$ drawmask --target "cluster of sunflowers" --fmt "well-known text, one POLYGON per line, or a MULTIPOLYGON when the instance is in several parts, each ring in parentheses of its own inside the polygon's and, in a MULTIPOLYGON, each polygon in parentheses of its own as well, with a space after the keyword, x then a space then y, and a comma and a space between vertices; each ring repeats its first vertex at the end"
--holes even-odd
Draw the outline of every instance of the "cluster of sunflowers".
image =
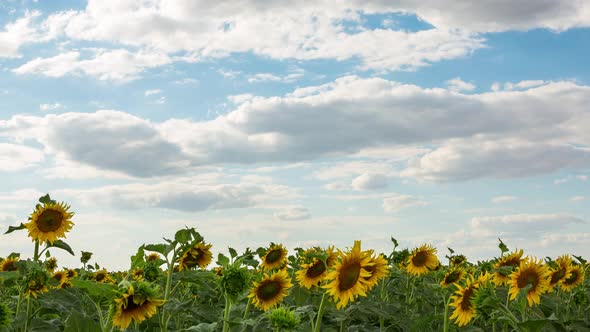
POLYGON ((452 320, 458 329, 470 324, 487 329, 527 330, 527 324, 560 324, 567 330, 590 326, 588 318, 578 317, 590 304, 590 289, 585 274, 589 266, 581 257, 565 255, 543 261, 524 255, 523 250, 511 251, 500 241, 501 256, 495 259, 471 264, 464 255, 450 253, 448 266, 441 263, 433 246, 425 244, 412 249, 397 250, 397 241, 392 238, 394 249, 389 256, 361 248, 361 241, 354 241, 353 247, 342 250, 332 247, 296 248, 293 255, 281 244, 272 243, 254 252, 247 248, 241 255, 229 247, 230 258, 221 253, 214 263, 212 247, 194 228, 181 229, 163 243, 143 245, 131 259, 130 270, 114 272, 90 263, 93 253, 82 251, 78 268, 59 267, 57 260, 48 250, 61 249, 73 254, 73 250, 63 240, 74 225, 69 205, 56 202, 47 195, 40 199, 27 223, 10 227, 6 234, 21 229, 27 231, 34 244, 33 258, 24 260, 16 252, 0 260, 0 330, 50 329, 47 322, 61 316, 58 330, 84 327, 103 331, 122 330, 184 330, 217 331, 221 325, 223 331, 269 330, 278 331, 320 331, 339 323, 342 332, 347 320, 353 330, 452 330, 452 320), (83 297, 91 303, 61 303, 62 307, 81 312, 77 316, 64 315, 68 310, 52 311, 48 308, 59 302, 60 296, 83 297), (559 311, 559 302, 566 302, 559 311), (421 315, 431 318, 421 321, 421 315), (210 313, 198 316, 200 311, 210 313))

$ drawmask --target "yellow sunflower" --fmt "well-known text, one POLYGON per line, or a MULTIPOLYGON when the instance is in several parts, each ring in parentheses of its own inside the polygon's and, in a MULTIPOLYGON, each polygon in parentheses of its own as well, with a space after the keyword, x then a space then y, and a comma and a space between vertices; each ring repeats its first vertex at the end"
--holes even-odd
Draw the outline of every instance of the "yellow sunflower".
POLYGON ((146 283, 134 283, 128 287, 125 293, 119 298, 115 299, 115 312, 113 316, 113 325, 118 327, 123 330, 127 328, 133 320, 139 324, 140 323, 154 315, 157 311, 157 307, 162 305, 166 302, 164 300, 156 299, 156 291, 146 283))
POLYGON ((378 284, 380 280, 387 276, 389 272, 389 267, 388 262, 382 254, 377 256, 371 255, 370 265, 363 267, 367 271, 372 275, 369 277, 364 277, 367 282, 367 291, 371 290, 374 287, 378 284))
POLYGON ((325 262, 314 257, 312 263, 306 264, 301 265, 302 269, 296 272, 296 279, 302 287, 309 289, 313 286, 315 286, 323 280, 324 280, 328 273, 328 269, 325 262))
POLYGON ((568 292, 572 291, 576 287, 582 284, 584 280, 585 276, 584 274, 584 270, 581 265, 572 265, 569 270, 570 276, 561 282, 561 287, 563 291, 568 292))
POLYGON ((40 268, 36 267, 27 272, 24 279, 25 291, 25 297, 28 298, 32 297, 37 298, 41 294, 48 291, 47 282, 50 277, 48 273, 44 270, 40 268))
MULTIPOLYGON (((503 267, 510 267, 514 268, 518 267, 522 259, 523 253, 522 249, 519 251, 517 250, 509 254, 498 259, 498 261, 494 264, 493 269, 499 269, 503 267)), ((507 273, 500 270, 497 270, 494 274, 493 282, 497 285, 506 285, 510 279, 510 273, 507 273)))
POLYGON ((16 271, 19 269, 18 268, 15 264, 19 261, 19 257, 14 257, 12 258, 8 257, 1 262, 3 263, 0 263, 0 271, 16 271))
POLYGON ((261 259, 261 265, 263 269, 268 271, 275 269, 279 269, 285 266, 287 262, 287 258, 288 252, 286 248, 281 244, 276 245, 272 244, 269 248, 266 253, 261 259))
POLYGON ((458 326, 463 326, 468 324, 472 320, 476 313, 476 307, 474 301, 476 291, 480 284, 478 280, 476 280, 470 275, 466 280, 465 286, 461 286, 460 284, 455 284, 457 288, 454 295, 452 296, 450 305, 455 308, 455 309, 449 319, 453 319, 458 326))
POLYGON ((133 280, 140 281, 142 281, 144 277, 144 270, 142 269, 134 269, 132 273, 132 276, 133 280))
POLYGON ((203 242, 200 242, 188 249, 178 260, 178 270, 181 271, 185 269, 189 270, 198 266, 203 269, 207 267, 211 263, 212 259, 212 254, 211 250, 212 244, 207 244, 203 242))
POLYGON ((422 275, 428 273, 430 269, 435 269, 439 265, 439 261, 436 255, 437 250, 430 245, 426 245, 426 244, 414 249, 407 261, 407 271, 414 275, 422 275))
POLYGON ((440 283, 440 285, 446 288, 456 283, 458 283, 465 277, 466 273, 464 269, 455 267, 456 268, 451 268, 445 275, 443 279, 440 283))
POLYGON ((267 311, 280 302, 288 295, 288 291, 293 285, 287 271, 285 270, 279 270, 270 275, 265 274, 260 282, 254 282, 250 293, 248 296, 254 305, 263 311, 267 311))
POLYGON ((57 288, 65 288, 72 287, 72 284, 69 279, 67 270, 62 270, 64 271, 58 271, 53 274, 52 277, 54 279, 59 283, 56 287, 57 288))
POLYGON ((76 278, 78 275, 77 271, 73 269, 66 269, 67 277, 70 279, 76 278))
POLYGON ((529 257, 520 262, 519 266, 511 275, 508 283, 510 287, 509 290, 510 299, 515 300, 520 290, 531 284, 531 287, 527 293, 527 302, 529 306, 540 303, 540 296, 548 290, 550 273, 546 265, 543 265, 541 260, 538 261, 529 257))
POLYGON ((94 280, 100 283, 114 283, 114 281, 107 271, 104 269, 96 271, 96 272, 93 277, 94 280))
POLYGON ((45 266, 48 272, 53 273, 58 266, 58 263, 56 258, 55 257, 51 257, 45 261, 45 266))
POLYGON ((366 268, 374 264, 371 261, 370 253, 361 251, 361 241, 355 241, 352 249, 347 253, 339 252, 340 259, 335 265, 334 270, 329 273, 327 277, 330 282, 322 287, 327 289, 326 293, 332 297, 338 309, 346 307, 349 302, 353 302, 357 296, 366 296, 366 292, 369 285, 367 278, 371 278, 371 274, 366 268))
POLYGON ((569 278, 571 274, 570 271, 572 260, 568 255, 564 255, 557 258, 555 262, 556 262, 557 266, 556 268, 550 270, 549 287, 548 292, 552 292, 554 288, 559 282, 569 278))
POLYGON ((70 206, 63 202, 61 203, 45 203, 42 205, 38 205, 35 211, 31 214, 29 222, 25 224, 29 234, 33 241, 38 240, 41 242, 48 241, 51 243, 55 242, 59 238, 65 238, 66 232, 70 231, 74 225, 71 219, 75 213, 69 211, 70 206))
POLYGON ((150 262, 151 261, 155 261, 161 259, 161 255, 158 253, 151 253, 146 257, 146 261, 150 262))

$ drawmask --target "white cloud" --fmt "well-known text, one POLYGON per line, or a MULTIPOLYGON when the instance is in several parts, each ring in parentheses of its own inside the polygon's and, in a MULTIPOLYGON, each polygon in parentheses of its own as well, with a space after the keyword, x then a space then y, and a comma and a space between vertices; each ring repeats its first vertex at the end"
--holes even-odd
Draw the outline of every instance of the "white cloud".
POLYGON ((517 199, 517 197, 513 196, 496 196, 498 197, 493 197, 491 200, 492 203, 500 203, 511 202, 517 199))
POLYGON ((283 76, 276 75, 272 73, 258 73, 253 75, 248 78, 248 83, 269 82, 267 81, 275 82, 288 83, 292 83, 296 81, 304 76, 304 69, 295 69, 288 74, 283 76))
POLYGON ((395 213, 401 211, 399 210, 415 207, 425 206, 429 203, 416 197, 409 195, 405 195, 397 194, 397 195, 389 197, 383 199, 383 207, 385 212, 391 212, 395 213))
POLYGON ((37 149, 22 145, 6 143, 0 143, 0 171, 10 172, 19 171, 39 164, 44 158, 43 152, 37 149))
POLYGON ((295 206, 293 207, 285 208, 275 213, 274 216, 279 220, 287 221, 302 220, 311 218, 311 214, 309 210, 302 206, 295 206))
POLYGON ((176 80, 172 82, 173 84, 184 85, 197 85, 199 82, 199 80, 192 78, 184 78, 182 79, 176 80))
POLYGON ((145 96, 148 96, 160 94, 162 93, 162 90, 160 89, 149 89, 151 90, 146 90, 144 93, 145 96))
POLYGON ((64 108, 64 107, 65 106, 60 103, 49 103, 47 104, 41 104, 39 105, 40 111, 44 112, 49 111, 56 110, 64 108))
POLYGON ((548 83, 542 80, 525 80, 516 83, 512 83, 510 82, 504 83, 504 89, 507 90, 516 90, 532 88, 533 87, 537 87, 548 83))
POLYGON ((388 178, 385 174, 373 173, 364 173, 359 176, 355 178, 352 182, 351 186, 356 190, 372 190, 381 189, 387 187, 388 183, 388 178))
POLYGON ((579 175, 575 177, 577 178, 577 179, 581 181, 587 181, 589 177, 586 175, 579 175))
POLYGON ((584 196, 574 196, 569 200, 574 201, 582 201, 586 199, 586 197, 584 196))
POLYGON ((43 39, 41 35, 39 35, 33 25, 35 18, 39 17, 40 13, 36 11, 27 11, 24 16, 12 22, 6 24, 3 30, 0 30, 0 58, 6 57, 9 58, 17 58, 21 56, 19 51, 22 46, 29 43, 38 42, 43 39))
POLYGON ((475 89, 476 87, 474 84, 466 82, 462 80, 458 77, 457 77, 450 80, 444 81, 447 85, 449 90, 457 92, 464 91, 471 91, 475 89))
POLYGON ((518 234, 543 233, 563 229, 564 226, 571 224, 581 224, 586 222, 579 218, 565 214, 517 214, 515 215, 492 216, 480 217, 475 217, 471 219, 471 225, 474 230, 481 234, 518 234))

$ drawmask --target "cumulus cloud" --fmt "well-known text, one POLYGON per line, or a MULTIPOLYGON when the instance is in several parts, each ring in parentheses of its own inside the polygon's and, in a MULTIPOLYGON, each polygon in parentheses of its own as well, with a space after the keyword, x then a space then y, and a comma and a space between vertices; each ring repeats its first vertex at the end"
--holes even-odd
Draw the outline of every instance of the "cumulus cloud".
POLYGON ((425 206, 429 203, 413 196, 409 195, 396 194, 397 195, 384 198, 382 206, 383 206, 385 212, 391 212, 395 213, 401 211, 399 210, 415 207, 425 206))
POLYGON ((556 230, 560 230, 565 226, 572 224, 583 224, 585 221, 577 217, 565 214, 516 214, 514 215, 476 217, 472 218, 470 223, 472 228, 479 233, 484 234, 506 234, 543 233, 556 230))
POLYGON ((352 187, 356 190, 370 190, 381 189, 387 187, 388 183, 388 179, 386 175, 382 174, 363 173, 352 181, 352 187))
POLYGON ((493 197, 491 200, 492 203, 502 203, 514 201, 518 198, 514 196, 496 196, 498 197, 493 197))
POLYGON ((9 172, 19 171, 23 169, 29 168, 40 163, 44 158, 43 151, 23 145, 6 143, 0 143, 0 171, 11 171, 9 172))
POLYGON ((21 56, 19 52, 20 48, 24 45, 30 43, 42 41, 44 39, 38 32, 33 23, 35 19, 41 15, 40 12, 34 11, 27 11, 24 16, 12 22, 10 22, 5 25, 3 30, 0 30, 0 58, 6 57, 7 58, 16 58, 21 56))
POLYGON ((462 80, 458 77, 452 79, 445 82, 447 85, 449 90, 458 92, 461 91, 471 91, 475 89, 477 87, 473 84, 462 80))
POLYGON ((56 110, 64 108, 64 107, 65 106, 60 103, 48 103, 46 104, 40 104, 39 107, 40 111, 44 112, 49 111, 56 110))
POLYGON ((284 208, 274 214, 275 218, 285 221, 303 220, 311 218, 311 212, 306 208, 302 206, 294 206, 292 207, 284 208))

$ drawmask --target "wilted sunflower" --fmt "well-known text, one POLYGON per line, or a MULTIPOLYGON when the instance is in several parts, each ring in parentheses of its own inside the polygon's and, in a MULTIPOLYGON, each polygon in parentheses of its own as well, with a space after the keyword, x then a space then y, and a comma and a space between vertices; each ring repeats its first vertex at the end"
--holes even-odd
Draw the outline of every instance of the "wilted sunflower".
POLYGON ((55 242, 58 238, 64 238, 66 233, 71 230, 74 224, 71 219, 75 213, 69 211, 70 206, 62 202, 60 203, 45 203, 42 205, 38 205, 35 211, 31 214, 29 223, 28 221, 25 225, 32 240, 38 240, 41 242, 48 241, 51 243, 55 242))
POLYGON ((557 258, 555 262, 557 267, 550 270, 549 287, 548 292, 552 292, 554 288, 559 282, 564 280, 570 277, 571 273, 570 274, 571 263, 572 263, 571 259, 568 255, 564 255, 557 258))
POLYGON ((374 287, 378 284, 380 280, 387 276, 389 272, 389 267, 388 262, 382 254, 376 256, 371 254, 370 265, 364 267, 364 269, 372 275, 369 277, 364 277, 367 282, 367 291, 371 290, 374 287))
POLYGON ((329 273, 327 277, 330 282, 322 287, 327 289, 327 294, 331 295, 338 309, 346 307, 349 302, 353 302, 358 295, 366 296, 366 292, 369 285, 367 278, 371 278, 371 274, 366 268, 372 265, 371 261, 370 252, 361 252, 361 241, 355 241, 352 249, 347 253, 339 252, 340 259, 335 265, 334 270, 329 273))
POLYGON ((451 299, 452 301, 450 305, 456 308, 455 309, 449 319, 453 319, 458 326, 463 326, 468 324, 472 320, 476 313, 476 307, 474 301, 477 290, 480 284, 470 275, 466 280, 465 286, 461 286, 460 284, 456 284, 457 289, 451 299))
POLYGON ((19 257, 6 257, 0 264, 0 271, 16 271, 19 269, 18 268, 15 264, 19 261, 19 257))
POLYGON ((185 269, 189 270, 196 267, 204 268, 211 263, 212 259, 212 253, 210 249, 212 246, 211 244, 207 244, 200 242, 188 249, 178 260, 178 270, 181 271, 185 269))
POLYGON ((28 272, 23 281, 25 288, 25 297, 28 298, 32 297, 37 298, 41 294, 48 291, 47 284, 49 277, 48 273, 46 271, 39 268, 33 268, 28 272))
POLYGON ((45 261, 45 266, 48 272, 53 273, 58 266, 58 263, 56 258, 55 257, 51 257, 45 261))
POLYGON ((56 287, 57 288, 65 288, 72 287, 72 284, 69 279, 67 270, 62 270, 64 271, 58 271, 53 274, 52 277, 54 279, 59 283, 56 287))
POLYGON ((576 287, 582 284, 584 280, 584 268, 580 265, 572 265, 569 270, 570 276, 561 282, 561 289, 567 292, 571 291, 576 287))
POLYGON ((266 253, 261 259, 261 265, 263 269, 269 271, 269 270, 278 269, 286 265, 288 252, 286 248, 281 244, 276 245, 272 244, 266 252, 266 253))
POLYGON ((498 270, 494 272, 494 276, 493 281, 496 285, 506 285, 510 279, 510 275, 511 271, 507 273, 500 268, 505 267, 509 267, 513 269, 519 266, 522 259, 523 253, 523 249, 517 250, 509 254, 498 259, 498 261, 494 264, 493 268, 498 270))
POLYGON ((428 273, 430 269, 435 269, 439 265, 439 261, 436 255, 437 250, 430 245, 425 244, 413 250, 411 255, 407 261, 407 271, 412 274, 416 275, 420 275, 428 273))
POLYGON ((157 307, 163 305, 165 301, 163 300, 157 299, 157 290, 149 285, 151 284, 140 282, 133 282, 122 295, 120 298, 115 299, 115 312, 113 318, 113 325, 118 327, 123 330, 127 328, 133 320, 137 322, 138 324, 154 315, 157 311, 157 307))
POLYGON ((531 287, 527 293, 527 302, 529 306, 540 303, 540 295, 546 292, 549 286, 549 277, 550 273, 546 265, 543 265, 541 260, 537 261, 530 257, 528 257, 520 262, 519 266, 511 275, 510 280, 508 283, 510 287, 509 291, 510 299, 515 300, 520 290, 531 284, 531 287))
POLYGON ((250 294, 247 296, 252 299, 252 303, 261 310, 266 311, 282 301, 288 294, 288 291, 293 285, 287 271, 285 270, 279 270, 270 275, 265 274, 260 282, 254 282, 250 294))
POLYGON ((458 267, 454 267, 449 270, 445 275, 443 279, 440 283, 440 285, 446 288, 456 283, 458 283, 465 277, 466 273, 462 268, 458 267))

